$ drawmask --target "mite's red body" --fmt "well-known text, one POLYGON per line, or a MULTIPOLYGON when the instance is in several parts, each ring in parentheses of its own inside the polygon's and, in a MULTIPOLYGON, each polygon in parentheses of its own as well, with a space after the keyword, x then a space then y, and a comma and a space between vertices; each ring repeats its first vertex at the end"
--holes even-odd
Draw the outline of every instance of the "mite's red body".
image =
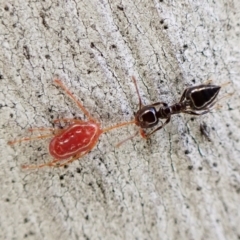
POLYGON ((52 139, 49 145, 49 152, 55 159, 64 160, 73 156, 81 155, 86 153, 90 151, 96 144, 102 131, 100 128, 100 125, 94 122, 86 122, 76 121, 52 139))

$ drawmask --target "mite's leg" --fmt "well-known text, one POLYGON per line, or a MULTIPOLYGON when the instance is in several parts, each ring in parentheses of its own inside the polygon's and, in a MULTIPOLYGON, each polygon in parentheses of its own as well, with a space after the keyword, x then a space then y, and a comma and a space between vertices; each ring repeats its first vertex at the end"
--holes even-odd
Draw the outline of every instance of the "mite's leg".
POLYGON ((8 141, 8 145, 12 145, 18 143, 26 141, 29 141, 39 139, 49 138, 54 136, 55 134, 52 133, 52 134, 45 135, 33 137, 28 137, 12 141, 8 141))
MULTIPOLYGON (((57 123, 72 124, 76 123, 80 124, 84 124, 88 123, 87 121, 83 121, 78 119, 64 118, 60 119, 57 119, 53 120, 54 125, 55 124, 57 123)), ((95 122, 96 124, 96 121, 95 122)))
POLYGON ((62 131, 61 129, 47 128, 39 127, 41 128, 29 128, 28 131, 31 132, 51 132, 51 134, 43 135, 32 137, 27 137, 11 141, 8 142, 9 145, 11 145, 22 142, 27 141, 35 140, 40 139, 49 138, 53 137, 57 134, 58 134, 62 131))
POLYGON ((55 167, 58 162, 62 160, 56 159, 55 159, 51 161, 43 164, 37 165, 22 165, 22 169, 32 169, 30 170, 42 168, 47 166, 50 167, 55 167))
POLYGON ((56 84, 62 88, 65 92, 77 105, 83 112, 87 117, 90 120, 94 122, 96 122, 96 118, 95 120, 88 111, 80 102, 70 91, 59 79, 55 79, 54 82, 56 84))
POLYGON ((54 159, 54 160, 43 164, 37 165, 23 165, 22 168, 25 169, 29 169, 34 170, 32 169, 37 169, 45 167, 62 167, 76 160, 77 159, 82 157, 92 150, 92 148, 87 151, 83 153, 80 153, 74 156, 69 159, 62 161, 64 160, 54 159))
POLYGON ((69 123, 84 122, 84 121, 79 120, 71 118, 63 118, 59 119, 55 119, 51 122, 56 123, 62 122, 67 123, 68 122, 69 123))
POLYGON ((62 163, 57 164, 53 167, 63 167, 67 165, 68 164, 69 164, 78 159, 81 158, 87 154, 91 151, 93 147, 92 148, 83 153, 81 153, 77 154, 66 161, 65 161, 62 163))
POLYGON ((116 145, 116 147, 119 147, 120 146, 127 141, 132 139, 136 136, 138 135, 138 130, 135 134, 123 140, 116 145))
POLYGON ((49 128, 42 127, 38 128, 29 128, 28 131, 30 132, 34 132, 38 131, 42 132, 47 131, 54 133, 56 129, 52 128, 49 128))

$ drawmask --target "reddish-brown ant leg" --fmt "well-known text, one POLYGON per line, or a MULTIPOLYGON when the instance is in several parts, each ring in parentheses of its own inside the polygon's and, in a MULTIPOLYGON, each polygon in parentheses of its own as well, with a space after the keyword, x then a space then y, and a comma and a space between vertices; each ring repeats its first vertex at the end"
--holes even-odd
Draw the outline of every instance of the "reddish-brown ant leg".
POLYGON ((141 128, 140 127, 139 132, 142 138, 147 139, 147 137, 145 131, 141 128))

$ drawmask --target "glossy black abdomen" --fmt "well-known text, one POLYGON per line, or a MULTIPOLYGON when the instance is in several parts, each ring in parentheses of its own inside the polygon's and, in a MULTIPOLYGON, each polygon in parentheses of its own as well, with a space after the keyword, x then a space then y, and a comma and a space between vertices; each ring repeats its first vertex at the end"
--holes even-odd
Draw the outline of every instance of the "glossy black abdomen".
POLYGON ((219 92, 221 87, 220 86, 212 85, 201 85, 197 87, 192 89, 188 92, 189 96, 188 96, 191 101, 192 105, 192 109, 193 108, 197 110, 201 110, 204 109, 210 105, 214 101, 217 96, 219 92))

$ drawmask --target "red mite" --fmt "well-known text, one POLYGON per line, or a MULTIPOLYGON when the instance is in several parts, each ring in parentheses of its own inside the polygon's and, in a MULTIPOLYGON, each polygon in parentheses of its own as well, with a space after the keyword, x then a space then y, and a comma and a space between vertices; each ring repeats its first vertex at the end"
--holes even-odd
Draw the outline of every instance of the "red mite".
POLYGON ((41 139, 45 138, 52 137, 49 146, 49 152, 54 159, 52 161, 39 165, 23 165, 22 168, 25 169, 36 169, 41 168, 46 166, 59 167, 64 166, 72 162, 77 159, 82 157, 91 151, 97 143, 100 135, 107 132, 120 127, 135 123, 135 120, 127 122, 120 123, 110 127, 102 129, 100 123, 94 118, 90 114, 79 101, 58 78, 53 82, 65 91, 65 92, 78 106, 81 109, 88 119, 87 121, 84 121, 72 119, 56 119, 53 123, 60 122, 64 122, 68 124, 63 129, 45 128, 39 128, 29 129, 30 132, 37 131, 46 131, 51 133, 49 134, 35 137, 25 138, 13 141, 9 141, 8 144, 12 145, 19 142, 28 141, 36 139, 41 139))

